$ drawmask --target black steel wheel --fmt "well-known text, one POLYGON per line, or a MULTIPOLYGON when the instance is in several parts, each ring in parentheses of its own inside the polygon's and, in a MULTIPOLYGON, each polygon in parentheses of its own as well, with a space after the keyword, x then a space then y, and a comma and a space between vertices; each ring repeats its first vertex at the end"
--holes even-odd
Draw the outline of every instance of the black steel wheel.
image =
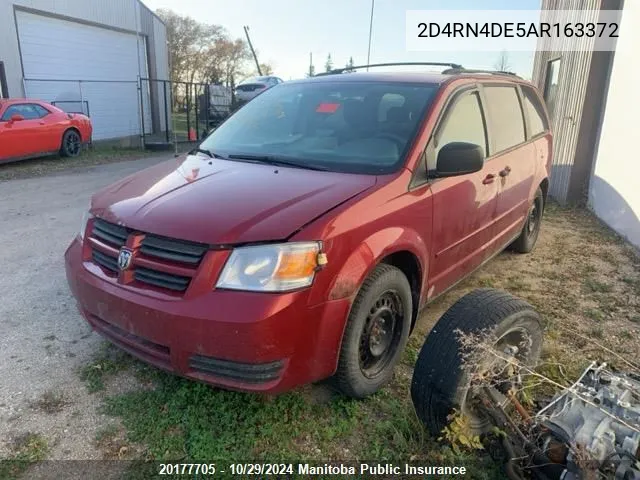
POLYGON ((382 264, 377 266, 371 274, 364 282, 355 299, 348 319, 343 338, 337 370, 332 380, 344 394, 354 398, 363 398, 374 393, 392 378, 393 371, 407 342, 412 318, 412 292, 406 276, 397 267, 382 264))
POLYGON ((388 291, 380 295, 371 308, 360 337, 359 356, 359 364, 363 374, 369 378, 374 378, 388 366, 401 339, 402 334, 403 310, 402 301, 396 291, 388 291))
POLYGON ((542 191, 539 187, 533 200, 530 206, 527 218, 519 237, 511 244, 510 248, 519 253, 528 253, 532 251, 537 241, 539 234, 542 221, 544 206, 544 199, 542 191))
POLYGON ((62 139, 61 149, 60 152, 62 156, 67 157, 74 157, 78 156, 81 152, 82 144, 80 134, 76 130, 70 129, 65 132, 62 139))

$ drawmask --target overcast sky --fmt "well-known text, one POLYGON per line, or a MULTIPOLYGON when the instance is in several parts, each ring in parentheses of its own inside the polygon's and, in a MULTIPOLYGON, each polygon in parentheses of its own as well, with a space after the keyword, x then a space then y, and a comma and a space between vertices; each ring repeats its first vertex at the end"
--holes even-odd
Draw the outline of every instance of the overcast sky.
MULTIPOLYGON (((223 25, 233 37, 244 37, 243 25, 249 25, 251 38, 261 61, 273 64, 275 74, 286 80, 303 77, 308 70, 310 51, 313 55, 316 72, 323 71, 327 54, 331 52, 335 67, 343 67, 351 55, 356 65, 366 63, 367 55, 371 0, 142 0, 150 9, 167 8, 195 18, 202 22, 223 25)), ((468 68, 494 68, 500 52, 407 52, 405 47, 406 25, 406 10, 433 9, 472 9, 481 4, 483 9, 540 9, 540 0, 438 0, 375 0, 371 55, 371 63, 402 61, 439 61, 459 63, 468 68)), ((510 69, 525 77, 530 78, 533 62, 533 52, 513 52, 509 54, 510 69)))

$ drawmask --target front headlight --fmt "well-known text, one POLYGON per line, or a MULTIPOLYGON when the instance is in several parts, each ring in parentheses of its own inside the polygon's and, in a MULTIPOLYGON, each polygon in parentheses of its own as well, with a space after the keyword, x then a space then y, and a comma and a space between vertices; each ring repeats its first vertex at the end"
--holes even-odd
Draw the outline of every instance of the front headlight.
POLYGON ((80 240, 84 240, 86 229, 88 222, 92 217, 93 219, 93 215, 88 212, 90 211, 87 211, 83 214, 81 226, 79 232, 79 236, 80 240))
POLYGON ((315 242, 291 243, 242 247, 234 250, 227 261, 218 281, 216 287, 227 289, 272 292, 293 290, 311 285, 318 267, 318 256, 320 252, 320 244, 315 242))

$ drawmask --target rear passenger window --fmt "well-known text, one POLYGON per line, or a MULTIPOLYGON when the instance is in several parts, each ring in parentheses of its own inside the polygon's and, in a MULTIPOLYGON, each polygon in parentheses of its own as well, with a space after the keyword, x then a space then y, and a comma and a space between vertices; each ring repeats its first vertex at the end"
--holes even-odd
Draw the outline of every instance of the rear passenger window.
POLYGON ((488 104, 488 109, 490 113, 491 123, 490 133, 494 150, 493 154, 506 150, 525 141, 525 131, 523 114, 517 92, 516 87, 489 86, 485 86, 485 94, 488 104))
POLYGON ((483 149, 483 151, 486 155, 487 147, 485 125, 478 95, 477 93, 463 95, 454 105, 447 116, 444 124, 438 133, 435 154, 435 159, 441 147, 449 143, 454 142, 466 142, 480 145, 483 149))
POLYGON ((32 104, 33 107, 39 116, 39 118, 41 118, 49 114, 50 112, 41 106, 36 104, 32 104))
POLYGON ((548 126, 547 119, 544 111, 544 107, 535 92, 531 87, 526 87, 522 86, 522 91, 524 95, 524 102, 530 129, 529 136, 532 137, 537 135, 547 130, 548 126))

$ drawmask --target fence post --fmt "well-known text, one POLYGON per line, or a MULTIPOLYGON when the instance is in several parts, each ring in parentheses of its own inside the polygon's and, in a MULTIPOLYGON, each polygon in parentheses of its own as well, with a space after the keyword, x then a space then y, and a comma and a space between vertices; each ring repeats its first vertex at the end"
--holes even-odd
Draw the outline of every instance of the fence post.
POLYGON ((205 128, 205 135, 208 135, 210 127, 210 119, 211 101, 210 90, 210 86, 207 82, 207 84, 205 84, 205 91, 206 101, 202 103, 204 103, 206 107, 205 120, 206 123, 205 128))
POLYGON ((199 101, 198 97, 199 93, 199 86, 195 86, 194 91, 195 91, 194 98, 195 115, 196 129, 196 139, 197 141, 200 137, 199 124, 200 124, 199 113, 199 101))
POLYGON ((186 110, 187 118, 186 116, 187 122, 187 141, 189 141, 190 137, 190 132, 191 128, 190 121, 190 88, 191 84, 187 82, 186 87, 186 110))
POLYGON ((168 113, 167 88, 167 82, 165 79, 163 82, 163 90, 164 106, 165 128, 165 134, 166 142, 169 143, 169 134, 168 113))

